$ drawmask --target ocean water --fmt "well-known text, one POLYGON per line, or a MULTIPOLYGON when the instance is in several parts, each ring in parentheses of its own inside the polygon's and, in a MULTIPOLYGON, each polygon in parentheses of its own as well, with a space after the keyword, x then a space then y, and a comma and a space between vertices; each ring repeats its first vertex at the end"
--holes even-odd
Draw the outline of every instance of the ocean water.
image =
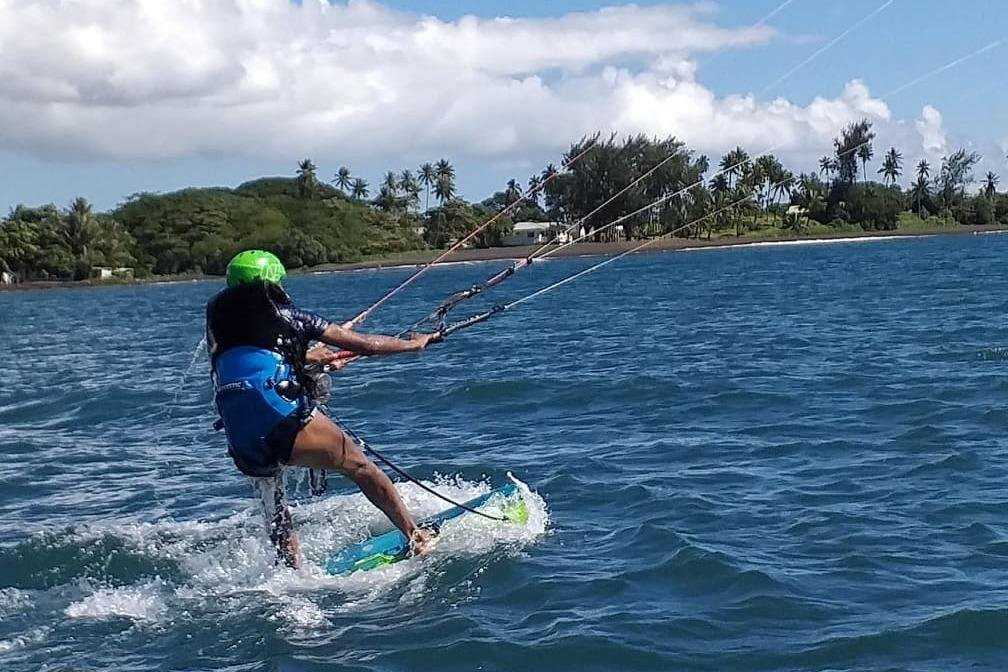
MULTIPOLYGON (((363 361, 336 376, 333 410, 378 448, 451 496, 466 497, 507 481, 509 471, 532 489, 533 524, 523 530, 470 519, 449 530, 431 557, 345 578, 326 577, 317 567, 330 552, 389 526, 347 482, 333 476, 329 495, 312 501, 297 472, 289 474, 307 565, 301 573, 273 568, 250 486, 227 459, 222 436, 214 432, 206 359, 199 351, 204 303, 219 287, 210 282, 0 294, 0 345, 5 356, 0 412, 0 662, 1 670, 230 670, 1002 670, 1008 667, 1008 347, 1007 236, 987 235, 644 254, 621 260, 415 355, 363 361)), ((288 287, 301 306, 336 317, 349 318, 409 273, 404 268, 291 278, 288 287)), ((444 295, 481 279, 502 265, 498 262, 438 267, 376 314, 368 327, 389 332, 424 314, 444 295)), ((536 264, 459 313, 521 295, 596 262, 582 257, 536 264)), ((440 504, 408 484, 402 491, 417 514, 435 512, 440 504)))

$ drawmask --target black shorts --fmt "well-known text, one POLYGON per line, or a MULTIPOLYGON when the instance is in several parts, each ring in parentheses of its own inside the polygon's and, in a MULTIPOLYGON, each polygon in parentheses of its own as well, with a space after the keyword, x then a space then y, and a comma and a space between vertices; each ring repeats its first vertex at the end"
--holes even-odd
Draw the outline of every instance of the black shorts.
POLYGON ((281 420, 263 439, 254 455, 240 454, 229 448, 229 453, 238 469, 248 476, 255 477, 276 477, 289 460, 297 435, 313 416, 317 408, 315 404, 304 397, 300 397, 295 410, 281 420))

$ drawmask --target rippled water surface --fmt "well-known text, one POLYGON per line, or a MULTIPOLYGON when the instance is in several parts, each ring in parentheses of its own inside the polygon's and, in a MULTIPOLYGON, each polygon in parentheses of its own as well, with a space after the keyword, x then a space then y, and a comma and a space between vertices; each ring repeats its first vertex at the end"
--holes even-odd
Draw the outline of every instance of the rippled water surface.
MULTIPOLYGON (((460 334, 422 354, 359 363, 337 377, 334 410, 375 445, 451 495, 464 498, 506 481, 509 470, 539 494, 532 527, 522 530, 471 520, 451 529, 433 557, 338 580, 317 569, 331 551, 388 526, 351 486, 335 477, 330 495, 314 502, 302 493, 295 513, 309 565, 300 573, 273 569, 249 484, 233 469, 214 431, 205 359, 198 354, 204 302, 220 287, 214 282, 0 294, 0 344, 5 354, 0 410, 0 665, 2 670, 644 670, 1003 670, 1008 664, 1008 461, 1004 435, 1008 394, 1008 236, 988 235, 666 253, 627 258, 460 334)), ((291 278, 288 288, 303 307, 348 318, 409 273, 394 269, 291 278)), ((370 327, 392 330, 427 312, 438 299, 499 269, 499 262, 439 267, 377 314, 370 327)), ((508 281, 489 300, 511 299, 594 263, 590 258, 539 263, 508 281)), ((438 510, 438 503, 412 486, 401 488, 418 515, 438 510)))

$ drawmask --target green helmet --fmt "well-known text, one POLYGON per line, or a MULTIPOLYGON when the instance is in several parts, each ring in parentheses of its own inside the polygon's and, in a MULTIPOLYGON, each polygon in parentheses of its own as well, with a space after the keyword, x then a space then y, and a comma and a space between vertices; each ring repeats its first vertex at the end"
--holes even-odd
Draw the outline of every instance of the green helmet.
POLYGON ((232 287, 260 280, 265 282, 279 285, 286 275, 286 271, 280 260, 273 254, 267 251, 259 250, 246 250, 233 257, 227 267, 226 277, 228 286, 232 287))

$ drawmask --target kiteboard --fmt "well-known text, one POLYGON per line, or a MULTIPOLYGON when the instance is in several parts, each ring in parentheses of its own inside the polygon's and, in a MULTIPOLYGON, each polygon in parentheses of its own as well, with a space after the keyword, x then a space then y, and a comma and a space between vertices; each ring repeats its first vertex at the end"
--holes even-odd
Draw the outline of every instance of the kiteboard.
MULTIPOLYGON (((325 563, 326 573, 333 575, 344 575, 359 571, 367 571, 397 563, 411 556, 408 540, 399 530, 392 530, 343 549, 325 563)), ((463 503, 465 507, 486 512, 504 519, 504 523, 522 525, 527 524, 529 512, 516 484, 510 483, 463 503)), ((439 530, 444 523, 464 515, 476 515, 459 506, 454 506, 423 521, 420 526, 439 530)))

